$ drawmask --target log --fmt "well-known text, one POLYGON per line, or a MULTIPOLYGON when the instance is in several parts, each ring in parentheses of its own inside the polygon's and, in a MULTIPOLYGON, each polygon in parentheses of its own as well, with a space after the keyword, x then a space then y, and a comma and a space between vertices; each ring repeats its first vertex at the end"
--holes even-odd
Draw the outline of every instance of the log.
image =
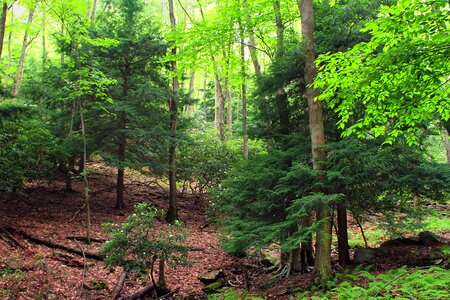
POLYGON ((121 291, 122 291, 125 280, 128 274, 128 272, 124 270, 123 270, 120 275, 119 279, 114 290, 112 299, 116 300, 117 299, 120 297, 121 291))
POLYGON ((138 291, 129 297, 128 300, 137 300, 137 299, 146 295, 155 290, 155 288, 153 284, 150 284, 148 285, 142 289, 138 291))
POLYGON ((87 258, 93 259, 99 261, 103 261, 105 257, 104 255, 96 253, 88 252, 84 252, 84 255, 82 250, 76 249, 68 246, 55 243, 49 240, 33 236, 23 231, 19 231, 12 229, 7 229, 10 231, 14 231, 26 239, 32 242, 46 246, 50 248, 63 250, 77 255, 82 257, 84 256, 87 258))

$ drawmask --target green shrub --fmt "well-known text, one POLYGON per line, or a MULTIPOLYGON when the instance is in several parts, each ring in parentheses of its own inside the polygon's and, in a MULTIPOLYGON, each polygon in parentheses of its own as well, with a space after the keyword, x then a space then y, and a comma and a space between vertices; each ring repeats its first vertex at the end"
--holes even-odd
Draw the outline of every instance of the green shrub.
POLYGON ((375 276, 366 270, 355 269, 354 273, 340 275, 331 281, 328 291, 324 292, 319 290, 303 292, 297 295, 297 299, 394 299, 446 299, 450 291, 450 270, 437 267, 433 267, 426 269, 408 269, 402 266, 402 268, 384 273, 375 276))
POLYGON ((0 122, 0 191, 4 191, 11 192, 20 190, 26 181, 41 179, 51 179, 56 175, 57 169, 57 161, 62 152, 57 139, 49 130, 45 128, 45 124, 32 113, 32 109, 23 105, 6 103, 0 104, 0 111, 4 118, 0 122))
MULTIPOLYGON (((159 224, 158 228, 155 227, 156 221, 164 219, 165 213, 145 203, 140 203, 135 206, 134 211, 121 226, 113 223, 107 223, 103 225, 106 231, 111 235, 111 239, 103 244, 101 252, 107 255, 105 261, 109 266, 118 266, 123 267, 125 271, 131 271, 135 272, 139 275, 146 274, 152 269, 156 259, 163 259, 169 263, 177 264, 185 261, 188 248, 183 243, 185 239, 185 233, 181 223, 177 222, 173 225, 169 224, 159 224)), ((154 276, 151 272, 149 276, 154 276)))

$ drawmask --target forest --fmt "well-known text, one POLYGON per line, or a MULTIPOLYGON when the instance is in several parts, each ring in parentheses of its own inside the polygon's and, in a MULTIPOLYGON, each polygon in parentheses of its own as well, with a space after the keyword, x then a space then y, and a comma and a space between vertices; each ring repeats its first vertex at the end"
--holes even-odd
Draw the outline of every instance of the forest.
POLYGON ((0 299, 255 299, 449 299, 450 289, 450 1, 446 0, 31 0, 2 0, 0 23, 0 299))

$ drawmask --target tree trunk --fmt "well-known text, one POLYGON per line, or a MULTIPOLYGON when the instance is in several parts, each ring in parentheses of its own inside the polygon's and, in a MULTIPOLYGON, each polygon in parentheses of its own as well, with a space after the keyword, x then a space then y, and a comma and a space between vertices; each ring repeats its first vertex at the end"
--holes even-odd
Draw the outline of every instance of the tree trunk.
MULTIPOLYGON (((311 138, 313 165, 314 170, 320 170, 323 168, 321 160, 325 158, 326 154, 322 147, 325 145, 325 136, 321 104, 314 99, 318 96, 319 91, 311 86, 316 76, 315 57, 313 30, 313 0, 301 0, 300 6, 302 31, 305 57, 305 69, 306 97, 308 102, 309 116, 309 123, 311 138)), ((316 237, 316 253, 314 281, 317 283, 322 283, 326 281, 331 277, 332 273, 330 257, 331 255, 331 211, 326 203, 320 203, 316 211, 316 220, 320 223, 316 237)))
POLYGON ((226 92, 227 100, 227 134, 230 139, 232 135, 232 124, 233 120, 232 111, 232 89, 229 80, 227 80, 227 94, 226 92))
POLYGON ((215 127, 219 130, 220 138, 221 141, 225 141, 225 126, 224 122, 225 100, 225 95, 223 86, 218 74, 219 72, 218 67, 215 76, 216 88, 215 103, 215 127))
MULTIPOLYGON (((192 71, 189 82, 189 88, 188 93, 190 98, 192 99, 194 98, 195 84, 195 78, 196 72, 194 71, 192 71)), ((193 113, 195 108, 194 105, 194 103, 190 103, 187 107, 186 113, 189 114, 189 115, 193 113)))
POLYGON ((350 263, 349 249, 348 240, 347 215, 347 210, 345 201, 337 205, 337 223, 338 245, 338 254, 339 262, 340 266, 344 267, 350 263))
MULTIPOLYGON (((173 75, 172 82, 172 95, 169 100, 170 126, 170 131, 171 139, 169 149, 169 205, 166 218, 168 222, 172 223, 178 219, 177 199, 176 176, 176 144, 175 140, 176 138, 177 122, 178 100, 179 85, 178 76, 176 75, 177 67, 177 63, 174 59, 171 63, 171 70, 173 75)), ((169 0, 169 13, 172 32, 176 32, 176 22, 174 10, 173 0, 169 0)), ((176 57, 177 52, 177 48, 173 46, 172 51, 173 57, 176 57)))
POLYGON ((8 37, 8 62, 6 70, 6 72, 3 85, 5 89, 8 87, 9 75, 12 65, 12 31, 10 31, 8 37))
MULTIPOLYGON (((288 96, 283 85, 283 87, 278 88, 277 95, 277 107, 279 115, 279 120, 280 126, 279 133, 283 135, 287 135, 290 131, 289 116, 289 111, 288 96)), ((284 26, 282 21, 280 0, 274 0, 274 6, 275 18, 277 39, 276 60, 282 60, 284 56, 284 26)))
MULTIPOLYGON (((253 28, 249 28, 249 42, 248 46, 251 59, 253 64, 256 77, 259 78, 261 75, 261 67, 259 62, 257 53, 256 48, 256 44, 254 36, 253 28)), ((251 24, 251 17, 248 13, 246 17, 248 25, 249 24, 251 24)), ((242 3, 245 8, 248 7, 246 0, 242 0, 244 1, 242 3)), ((241 37, 241 45, 243 45, 244 41, 244 39, 242 35, 241 37)))
POLYGON ((243 141, 243 151, 244 159, 247 160, 248 158, 248 143, 247 120, 247 88, 246 84, 245 55, 245 48, 244 43, 243 30, 241 30, 241 73, 243 78, 242 87, 241 85, 242 107, 242 119, 243 141))
MULTIPOLYGON (((118 144, 119 147, 118 152, 119 165, 117 174, 116 193, 116 203, 115 208, 121 210, 124 208, 124 174, 126 155, 126 147, 127 143, 125 129, 126 131, 127 119, 127 114, 122 111, 119 116, 118 128, 120 129, 118 144)), ((123 73, 122 94, 122 101, 126 101, 128 94, 129 89, 129 85, 130 67, 128 63, 128 59, 126 59, 127 62, 123 73)))
POLYGON ((93 5, 90 16, 91 26, 94 26, 95 25, 95 21, 97 5, 97 0, 94 0, 93 5))
MULTIPOLYGON (((87 244, 91 245, 91 223, 90 202, 88 174, 87 172, 82 173, 83 181, 83 192, 86 211, 86 238, 87 244)), ((87 152, 86 132, 85 127, 84 117, 83 110, 83 106, 80 101, 80 119, 82 132, 83 142, 83 169, 86 170, 87 152)))
POLYGON ((116 203, 115 208, 121 210, 124 208, 124 168, 126 156, 126 134, 122 131, 126 129, 126 113, 121 111, 119 118, 119 122, 118 127, 122 130, 119 134, 118 147, 119 145, 118 153, 119 165, 117 173, 116 194, 116 203))
POLYGON ((6 2, 3 2, 2 9, 2 13, 0 19, 0 57, 1 59, 3 47, 4 41, 5 32, 6 26, 6 21, 8 6, 6 2))
MULTIPOLYGON (((447 163, 450 164, 450 150, 449 133, 449 126, 444 126, 444 141, 446 150, 447 158, 447 163)), ((447 123, 450 123, 450 121, 447 121, 447 123)))
POLYGON ((166 289, 167 287, 165 276, 165 256, 164 254, 159 258, 158 279, 157 286, 162 289, 166 289))
MULTIPOLYGON (((22 46, 21 54, 18 69, 17 77, 15 85, 13 91, 13 96, 18 96, 22 82, 24 70, 25 66, 26 52, 28 45, 28 36, 29 32, 28 27, 25 31, 22 46)), ((35 10, 34 8, 29 11, 27 26, 31 26, 33 19, 35 10)))

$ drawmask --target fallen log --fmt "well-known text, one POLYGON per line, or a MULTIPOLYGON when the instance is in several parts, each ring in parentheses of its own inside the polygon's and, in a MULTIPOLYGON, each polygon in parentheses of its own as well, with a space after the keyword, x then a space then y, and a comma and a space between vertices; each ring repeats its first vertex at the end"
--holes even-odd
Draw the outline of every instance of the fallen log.
POLYGON ((84 252, 84 254, 82 250, 74 248, 68 246, 55 243, 49 240, 33 236, 23 231, 20 231, 9 228, 7 228, 7 230, 15 232, 20 235, 24 238, 32 242, 46 246, 50 248, 63 250, 77 255, 82 257, 84 256, 88 258, 100 261, 104 260, 105 256, 101 254, 89 252, 84 252))
POLYGON ((142 289, 138 291, 129 297, 128 300, 136 300, 151 293, 152 292, 156 292, 155 286, 153 284, 149 284, 151 285, 148 285, 142 289))
POLYGON ((125 280, 128 274, 128 272, 124 270, 123 270, 120 275, 119 279, 116 285, 116 286, 113 291, 113 295, 112 299, 115 300, 119 298, 124 285, 125 280))

